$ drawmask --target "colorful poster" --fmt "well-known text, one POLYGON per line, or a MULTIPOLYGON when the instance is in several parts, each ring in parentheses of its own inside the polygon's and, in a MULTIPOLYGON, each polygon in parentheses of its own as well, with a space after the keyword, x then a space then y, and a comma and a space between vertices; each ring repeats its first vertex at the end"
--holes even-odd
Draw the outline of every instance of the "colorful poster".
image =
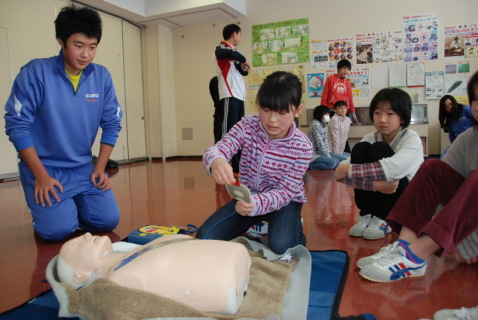
POLYGON ((413 62, 433 60, 438 60, 438 15, 435 13, 421 15, 409 16, 403 18, 403 40, 404 62, 413 62))
POLYGON ((465 57, 468 58, 478 57, 478 32, 469 32, 471 33, 466 33, 464 37, 465 41, 465 57))
MULTIPOLYGON (((268 75, 276 71, 286 71, 297 75, 303 86, 305 82, 304 70, 303 72, 304 66, 302 65, 292 65, 290 66, 279 66, 264 68, 253 68, 249 74, 248 78, 249 90, 247 94, 249 101, 249 111, 253 112, 257 110, 256 101, 257 94, 260 86, 268 75)), ((303 90, 304 93, 304 87, 303 90)))
POLYGON ((324 73, 316 73, 314 74, 308 74, 307 77, 308 97, 311 98, 317 98, 322 96, 322 94, 325 82, 325 77, 324 73))
POLYGON ((338 62, 343 59, 347 59, 353 62, 354 60, 354 37, 349 37, 345 38, 331 39, 327 40, 327 51, 329 62, 328 67, 335 68, 338 62))
POLYGON ((444 54, 445 58, 461 58, 465 57, 469 58, 478 56, 478 24, 465 24, 463 25, 453 26, 449 26, 444 28, 444 54))
POLYGON ((426 72, 425 75, 425 84, 426 98, 427 100, 434 99, 439 99, 445 94, 443 93, 444 87, 444 72, 442 71, 437 71, 435 72, 426 72))
POLYGON ((400 62, 403 60, 402 37, 402 31, 396 31, 394 32, 388 32, 372 33, 356 35, 356 60, 357 64, 383 63, 390 62, 400 62))
POLYGON ((370 68, 359 68, 357 69, 352 69, 349 74, 348 79, 350 80, 354 98, 370 98, 370 68))
POLYGON ((324 40, 311 40, 310 45, 310 57, 311 67, 312 69, 321 68, 327 68, 329 65, 328 53, 329 53, 328 47, 328 43, 324 40))
POLYGON ((252 30, 253 66, 269 66, 287 64, 303 63, 309 61, 309 22, 307 18, 293 20, 257 25, 253 25, 252 30))

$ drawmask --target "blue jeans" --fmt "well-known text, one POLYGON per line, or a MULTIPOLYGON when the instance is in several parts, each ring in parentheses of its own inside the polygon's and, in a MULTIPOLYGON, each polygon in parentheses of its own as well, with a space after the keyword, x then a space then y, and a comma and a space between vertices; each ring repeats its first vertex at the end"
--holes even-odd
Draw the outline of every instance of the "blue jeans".
POLYGON ((269 245, 272 251, 278 254, 282 254, 288 249, 300 244, 305 246, 306 240, 302 227, 301 216, 302 203, 292 202, 278 210, 264 215, 252 217, 245 217, 235 212, 235 208, 236 200, 233 200, 220 208, 213 214, 209 217, 199 229, 196 238, 203 239, 230 240, 242 235, 253 225, 262 221, 266 221, 269 223, 268 232, 269 245))
POLYGON ((310 163, 308 168, 312 170, 328 170, 335 169, 340 163, 342 161, 348 158, 347 154, 330 153, 330 157, 322 156, 320 156, 314 160, 310 163))
POLYGON ((324 156, 320 156, 311 162, 310 161, 308 168, 312 170, 328 170, 335 169, 338 165, 340 162, 337 158, 324 156))

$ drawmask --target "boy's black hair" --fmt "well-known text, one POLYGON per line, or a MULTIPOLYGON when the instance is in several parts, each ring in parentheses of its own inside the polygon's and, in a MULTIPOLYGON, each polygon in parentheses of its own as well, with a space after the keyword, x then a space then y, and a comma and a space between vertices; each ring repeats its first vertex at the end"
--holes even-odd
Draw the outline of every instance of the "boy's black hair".
POLYGON ((260 108, 266 108, 272 111, 281 112, 289 112, 292 106, 298 107, 301 103, 302 93, 302 85, 298 77, 292 73, 281 71, 276 71, 266 77, 259 90, 257 95, 256 102, 260 108))
POLYGON ((351 69, 352 65, 351 67, 351 63, 350 61, 346 59, 344 59, 340 60, 337 64, 337 68, 338 70, 344 68, 342 67, 346 67, 350 69, 351 69))
POLYGON ((226 40, 230 38, 233 34, 237 32, 241 32, 241 28, 238 25, 234 24, 228 24, 230 25, 226 25, 223 30, 223 36, 224 40, 226 40))
POLYGON ((342 106, 346 106, 346 102, 342 100, 338 100, 340 101, 336 101, 334 104, 334 107, 333 108, 335 109, 342 106))
POLYGON ((97 11, 86 7, 80 7, 72 5, 62 8, 55 21, 56 38, 60 38, 66 47, 67 40, 70 36, 76 33, 81 33, 85 35, 89 38, 96 38, 98 43, 100 42, 102 34, 102 21, 97 11))
POLYGON ((318 105, 320 106, 315 107, 313 113, 313 119, 315 120, 322 121, 322 119, 325 114, 329 114, 330 110, 327 106, 322 105, 318 105))
MULTIPOLYGON (((470 79, 467 86, 467 92, 470 106, 472 106, 472 103, 478 101, 478 96, 475 95, 475 91, 474 90, 478 84, 478 71, 473 74, 473 75, 470 79)), ((472 122, 475 129, 478 129, 478 122, 473 115, 472 120, 472 122)))
POLYGON ((370 104, 369 113, 370 119, 373 119, 374 112, 377 108, 380 101, 388 101, 393 111, 398 114, 403 122, 401 126, 406 129, 409 125, 411 120, 411 114, 412 104, 410 96, 404 91, 400 89, 396 88, 386 88, 379 91, 373 98, 370 104))
POLYGON ((463 105, 457 102, 455 98, 453 96, 449 95, 445 95, 440 99, 439 106, 439 119, 440 127, 443 128, 448 127, 449 124, 452 119, 458 119, 463 109, 463 105), (446 107, 445 102, 450 99, 452 106, 452 111, 450 114, 446 109, 446 107))

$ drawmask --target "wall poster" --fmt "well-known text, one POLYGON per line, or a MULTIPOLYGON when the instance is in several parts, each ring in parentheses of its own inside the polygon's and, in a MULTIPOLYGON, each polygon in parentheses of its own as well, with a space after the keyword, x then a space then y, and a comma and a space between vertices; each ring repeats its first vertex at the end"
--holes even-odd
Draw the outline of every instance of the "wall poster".
POLYGON ((352 69, 348 76, 349 81, 350 80, 354 98, 370 98, 370 68, 358 68, 356 69, 352 69))
POLYGON ((351 60, 353 63, 354 59, 354 37, 349 37, 347 38, 343 38, 331 39, 327 40, 327 46, 329 63, 328 67, 332 68, 336 68, 338 61, 345 59, 351 60))
POLYGON ((328 60, 329 49, 328 42, 324 40, 311 40, 310 43, 310 47, 311 67, 312 69, 321 68, 325 68, 329 67, 329 58, 328 60))
POLYGON ((444 28, 444 58, 461 58, 465 57, 469 58, 478 56, 478 24, 465 24, 463 25, 453 26, 449 26, 444 28))
POLYGON ((394 32, 385 32, 371 33, 356 35, 356 63, 359 64, 381 63, 392 62, 400 62, 403 60, 402 37, 402 31, 396 31, 394 32))
POLYGON ((253 56, 252 61, 254 67, 301 63, 309 62, 309 22, 308 18, 277 22, 252 26, 252 42, 253 56))
POLYGON ((253 68, 249 74, 248 78, 248 82, 249 90, 247 94, 249 101, 249 111, 253 112, 257 112, 256 100, 257 94, 260 87, 263 82, 267 76, 276 71, 284 71, 292 73, 297 75, 303 86, 302 90, 304 91, 305 78, 304 73, 304 65, 291 65, 289 66, 277 66, 265 68, 253 68))
POLYGON ((404 62, 413 62, 433 60, 438 60, 438 15, 435 13, 428 14, 409 16, 403 18, 403 32, 404 54, 404 62))
POLYGON ((426 72, 425 75, 425 87, 426 97, 424 97, 428 100, 433 99, 441 99, 441 98, 444 94, 443 95, 444 85, 444 72, 442 71, 436 71, 434 72, 426 72))
POLYGON ((325 82, 325 77, 324 73, 317 73, 313 74, 309 74, 307 75, 307 79, 308 97, 311 98, 317 98, 322 96, 322 94, 325 82))

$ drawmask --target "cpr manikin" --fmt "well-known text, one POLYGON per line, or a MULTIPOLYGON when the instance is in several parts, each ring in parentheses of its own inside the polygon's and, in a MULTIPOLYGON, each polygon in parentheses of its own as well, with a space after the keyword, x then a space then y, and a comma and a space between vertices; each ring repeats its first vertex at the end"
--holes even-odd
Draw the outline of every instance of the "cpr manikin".
POLYGON ((95 236, 88 233, 64 243, 61 249, 58 260, 57 269, 59 280, 70 285, 76 289, 86 286, 98 278, 106 278, 124 287, 142 290, 175 300, 202 311, 229 314, 236 314, 240 306, 249 282, 249 271, 251 260, 246 248, 240 243, 215 240, 200 240, 184 235, 174 235, 160 238, 126 253, 113 253, 112 243, 107 236, 95 236))

